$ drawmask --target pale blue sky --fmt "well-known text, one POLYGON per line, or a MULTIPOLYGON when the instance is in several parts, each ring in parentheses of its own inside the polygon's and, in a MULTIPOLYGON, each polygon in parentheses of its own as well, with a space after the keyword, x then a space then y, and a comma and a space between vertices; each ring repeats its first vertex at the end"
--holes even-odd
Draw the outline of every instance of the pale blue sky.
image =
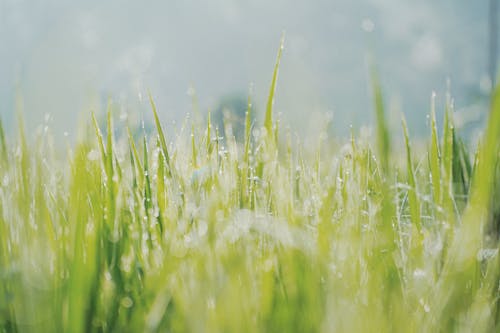
POLYGON ((358 126, 370 123, 371 113, 365 55, 372 50, 378 63, 387 101, 393 113, 404 111, 412 127, 424 129, 431 91, 438 91, 438 103, 443 100, 448 77, 459 109, 472 104, 476 99, 487 71, 487 0, 432 1, 386 0, 247 1, 225 0, 201 1, 124 1, 0 0, 0 114, 7 123, 11 123, 16 90, 23 98, 28 126, 42 123, 47 112, 53 117, 52 125, 59 131, 73 131, 81 114, 102 106, 108 95, 122 105, 125 111, 132 113, 147 107, 141 97, 151 89, 165 121, 181 120, 191 108, 191 99, 187 92, 192 84, 196 90, 202 112, 214 107, 219 97, 227 93, 246 92, 252 83, 257 107, 263 108, 281 33, 286 30, 286 40, 276 99, 276 109, 292 127, 314 126, 311 119, 321 119, 322 113, 332 113, 337 128, 347 130, 350 123, 358 126))

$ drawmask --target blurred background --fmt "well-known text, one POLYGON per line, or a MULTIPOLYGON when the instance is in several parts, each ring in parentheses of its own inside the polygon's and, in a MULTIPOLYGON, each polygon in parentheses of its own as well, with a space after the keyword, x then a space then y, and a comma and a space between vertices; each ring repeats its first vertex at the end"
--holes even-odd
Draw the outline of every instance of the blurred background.
POLYGON ((400 131, 400 112, 404 112, 414 135, 426 134, 431 92, 436 91, 438 112, 442 111, 448 88, 454 98, 459 125, 479 126, 486 113, 490 86, 488 18, 491 13, 489 0, 361 0, 267 1, 214 0, 210 1, 176 0, 159 1, 87 0, 0 0, 0 115, 8 129, 15 126, 15 110, 22 107, 29 130, 48 120, 55 133, 74 133, 80 119, 89 119, 90 110, 103 111, 110 97, 119 107, 122 117, 143 114, 149 118, 147 92, 151 91, 164 121, 170 125, 181 122, 196 107, 201 114, 220 108, 222 101, 230 99, 245 99, 251 88, 254 104, 262 118, 281 34, 286 31, 285 45, 278 83, 275 107, 284 122, 298 132, 315 132, 327 115, 332 116, 332 131, 340 135, 348 134, 350 124, 356 128, 370 124, 373 115, 366 58, 371 54, 378 68, 391 124, 400 131))

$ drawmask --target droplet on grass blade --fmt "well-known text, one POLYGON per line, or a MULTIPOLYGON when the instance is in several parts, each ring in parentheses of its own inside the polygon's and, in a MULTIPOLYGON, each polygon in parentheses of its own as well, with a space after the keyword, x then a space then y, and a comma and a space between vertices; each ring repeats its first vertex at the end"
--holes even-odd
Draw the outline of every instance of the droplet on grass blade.
POLYGON ((498 248, 491 248, 487 249, 480 249, 477 254, 477 260, 480 261, 486 261, 491 259, 497 256, 498 254, 498 248))
POLYGON ((207 234, 208 229, 208 225, 206 221, 202 220, 201 219, 198 223, 198 236, 202 237, 207 234))
POLYGON ((415 269, 415 271, 413 273, 414 278, 419 279, 426 277, 427 273, 424 270, 420 269, 415 269))
POLYGON ((87 155, 87 159, 90 161, 94 161, 98 159, 99 157, 99 152, 97 150, 93 149, 92 150, 91 149, 87 155))
POLYGON ((126 308, 131 308, 133 305, 134 304, 132 299, 131 298, 127 296, 127 297, 122 298, 121 303, 122 306, 126 308))
POLYGON ((216 298, 210 297, 207 300, 207 308, 210 309, 215 309, 216 304, 215 299, 216 298))
POLYGON ((419 301, 419 303, 423 308, 426 313, 430 312, 430 306, 421 298, 419 301))
POLYGON ((8 175, 4 175, 3 179, 2 180, 2 186, 7 187, 9 185, 10 181, 10 179, 8 175))
POLYGON ((271 259, 269 258, 265 260, 263 264, 263 269, 266 273, 267 272, 271 271, 274 267, 274 261, 271 259))

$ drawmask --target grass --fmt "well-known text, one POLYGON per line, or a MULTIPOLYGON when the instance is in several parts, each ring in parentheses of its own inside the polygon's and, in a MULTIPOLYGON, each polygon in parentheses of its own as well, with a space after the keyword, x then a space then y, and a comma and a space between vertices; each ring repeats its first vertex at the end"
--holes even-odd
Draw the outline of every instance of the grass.
POLYGON ((0 332, 204 332, 379 332, 464 331, 487 332, 500 330, 498 231, 498 146, 500 131, 500 92, 494 93, 489 124, 476 151, 469 151, 454 132, 452 103, 448 103, 441 138, 438 134, 433 104, 425 158, 416 158, 405 121, 402 126, 405 151, 391 150, 380 84, 373 76, 376 123, 375 143, 354 136, 342 146, 327 140, 315 147, 301 145, 287 136, 280 139, 279 126, 273 118, 273 102, 281 51, 281 46, 272 80, 263 127, 251 122, 251 100, 246 114, 244 142, 238 142, 232 137, 221 139, 208 118, 206 127, 193 126, 168 141, 152 98, 150 98, 156 132, 142 135, 138 140, 129 129, 126 135, 116 135, 110 110, 104 132, 94 116, 83 137, 61 157, 55 149, 49 132, 42 132, 31 145, 21 126, 18 139, 6 138, 0 125, 0 332))

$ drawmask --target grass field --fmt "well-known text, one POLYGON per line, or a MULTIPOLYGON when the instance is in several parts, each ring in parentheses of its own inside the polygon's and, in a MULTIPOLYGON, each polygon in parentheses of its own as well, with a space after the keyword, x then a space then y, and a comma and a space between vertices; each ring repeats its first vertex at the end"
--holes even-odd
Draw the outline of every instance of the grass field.
POLYGON ((478 148, 471 151, 454 131, 452 103, 447 103, 443 129, 437 129, 435 111, 431 105, 429 135, 423 151, 415 152, 403 119, 404 151, 391 148, 380 87, 374 78, 375 115, 374 135, 367 138, 354 136, 342 144, 318 134, 317 146, 304 146, 279 126, 272 111, 279 60, 278 56, 262 127, 253 122, 249 105, 244 141, 238 143, 230 135, 222 140, 211 123, 187 125, 174 136, 164 132, 151 99, 156 131, 139 137, 131 131, 116 136, 111 111, 106 124, 98 124, 93 116, 81 139, 63 155, 54 147, 49 132, 43 131, 34 139, 25 135, 21 124, 17 140, 0 136, 0 332, 415 332, 485 332, 500 331, 498 229, 500 219, 498 149, 500 130, 500 93, 494 95, 490 117, 478 148))

